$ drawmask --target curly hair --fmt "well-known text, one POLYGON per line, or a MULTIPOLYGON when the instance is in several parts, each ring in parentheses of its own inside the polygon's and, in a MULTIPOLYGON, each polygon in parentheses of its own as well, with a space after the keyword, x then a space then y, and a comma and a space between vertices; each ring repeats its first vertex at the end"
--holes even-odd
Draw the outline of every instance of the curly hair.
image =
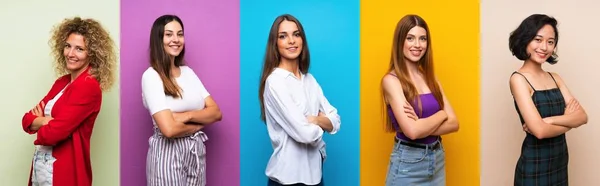
POLYGON ((109 33, 102 27, 100 23, 92 19, 83 19, 79 17, 77 17, 70 19, 65 19, 59 24, 52 29, 52 36, 49 42, 54 60, 55 71, 58 76, 69 74, 69 72, 66 67, 66 58, 63 53, 66 41, 70 34, 75 33, 83 36, 85 44, 88 49, 88 60, 91 67, 89 73, 99 82, 101 90, 106 91, 110 89, 115 80, 114 73, 114 69, 116 66, 117 59, 114 42, 110 37, 109 33))

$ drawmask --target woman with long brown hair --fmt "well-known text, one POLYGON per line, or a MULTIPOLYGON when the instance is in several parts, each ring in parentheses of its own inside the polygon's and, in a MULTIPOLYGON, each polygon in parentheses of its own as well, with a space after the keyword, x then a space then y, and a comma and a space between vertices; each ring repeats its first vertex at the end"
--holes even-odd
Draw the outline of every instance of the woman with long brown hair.
POLYGON ((149 111, 153 121, 154 133, 150 138, 146 165, 147 185, 151 186, 160 185, 175 185, 202 186, 206 185, 206 173, 205 166, 206 149, 204 143, 208 138, 205 133, 201 131, 206 126, 221 120, 221 111, 194 71, 184 64, 185 45, 183 23, 180 18, 174 15, 163 15, 155 20, 150 33, 150 66, 144 73, 142 77, 142 93, 144 105, 149 111))
POLYGON ((330 105, 317 81, 308 71, 310 63, 310 57, 304 29, 298 20, 291 15, 285 14, 277 17, 273 23, 269 33, 263 69, 260 81, 259 96, 261 107, 261 117, 266 123, 269 135, 273 145, 274 151, 267 166, 266 171, 269 186, 286 185, 323 185, 322 176, 322 163, 326 157, 325 150, 325 144, 322 138, 324 131, 334 134, 340 129, 340 118, 337 113, 337 109, 330 105))
POLYGON ((394 149, 391 155, 386 181, 386 186, 411 185, 445 185, 445 157, 440 136, 458 131, 458 121, 441 87, 434 74, 431 36, 426 22, 419 15, 406 15, 398 23, 395 31, 389 70, 382 80, 383 97, 385 104, 386 130, 396 132, 394 149))

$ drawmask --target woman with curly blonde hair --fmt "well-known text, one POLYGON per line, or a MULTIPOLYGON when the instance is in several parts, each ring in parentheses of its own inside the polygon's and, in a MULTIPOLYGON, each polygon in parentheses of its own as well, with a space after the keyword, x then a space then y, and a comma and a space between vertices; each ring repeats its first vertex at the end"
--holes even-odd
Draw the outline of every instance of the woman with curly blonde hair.
POLYGON ((55 185, 68 186, 72 185, 83 186, 92 185, 92 172, 90 156, 90 140, 94 124, 101 107, 102 97, 102 92, 109 90, 114 82, 114 69, 116 65, 116 55, 115 46, 107 31, 95 20, 76 17, 71 19, 66 19, 54 28, 50 42, 56 72, 59 77, 45 97, 31 110, 24 115, 22 119, 23 130, 30 134, 38 133, 34 144, 36 148, 34 155, 30 174, 29 185, 55 185))

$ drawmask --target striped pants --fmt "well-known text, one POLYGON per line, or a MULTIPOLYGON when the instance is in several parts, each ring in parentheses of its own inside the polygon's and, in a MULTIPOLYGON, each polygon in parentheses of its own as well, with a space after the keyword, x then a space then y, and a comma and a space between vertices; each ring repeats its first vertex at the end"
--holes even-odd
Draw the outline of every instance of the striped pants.
POLYGON ((147 186, 206 186, 206 180, 205 161, 206 149, 204 143, 208 138, 204 132, 200 131, 191 136, 170 139, 163 136, 156 127, 153 135, 149 140, 149 147, 146 164, 147 186))

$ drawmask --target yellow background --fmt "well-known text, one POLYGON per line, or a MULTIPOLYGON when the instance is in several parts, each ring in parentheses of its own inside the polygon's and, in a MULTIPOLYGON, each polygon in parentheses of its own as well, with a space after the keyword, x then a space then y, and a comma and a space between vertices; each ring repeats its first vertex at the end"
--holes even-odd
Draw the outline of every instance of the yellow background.
POLYGON ((389 159, 393 145, 393 133, 384 132, 383 127, 382 108, 380 82, 388 67, 390 59, 393 36, 396 24, 405 14, 417 14, 424 18, 430 28, 436 74, 443 87, 444 91, 455 111, 459 120, 460 126, 459 132, 443 136, 443 142, 446 153, 447 186, 462 186, 479 185, 479 153, 480 97, 479 70, 479 1, 473 0, 438 1, 417 1, 395 0, 391 1, 363 0, 361 4, 360 28, 361 56, 360 120, 361 142, 360 159, 361 173, 361 185, 384 185, 389 159))

